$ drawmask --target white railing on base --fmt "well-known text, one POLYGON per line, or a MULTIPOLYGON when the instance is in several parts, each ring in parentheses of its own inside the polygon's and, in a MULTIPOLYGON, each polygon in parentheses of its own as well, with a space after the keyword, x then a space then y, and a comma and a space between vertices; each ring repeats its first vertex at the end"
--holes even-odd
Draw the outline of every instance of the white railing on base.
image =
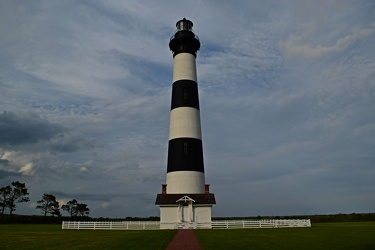
POLYGON ((62 229, 69 229, 82 230, 86 229, 91 230, 148 230, 171 229, 189 229, 187 228, 196 229, 229 229, 252 228, 280 228, 303 227, 311 227, 311 223, 310 219, 296 219, 292 220, 288 219, 282 220, 223 220, 204 223, 187 222, 179 223, 161 223, 158 221, 137 221, 103 222, 98 222, 92 221, 88 222, 80 221, 63 221, 62 225, 62 229))

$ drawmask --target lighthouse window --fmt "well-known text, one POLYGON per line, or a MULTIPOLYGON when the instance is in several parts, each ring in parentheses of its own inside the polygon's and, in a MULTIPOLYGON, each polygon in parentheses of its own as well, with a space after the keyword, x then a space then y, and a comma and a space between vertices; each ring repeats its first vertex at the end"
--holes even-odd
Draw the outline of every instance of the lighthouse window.
POLYGON ((183 90, 183 100, 188 100, 189 94, 189 89, 186 87, 184 87, 183 90))
POLYGON ((188 156, 189 154, 188 143, 189 142, 185 141, 183 143, 183 152, 184 156, 188 156))
POLYGON ((178 29, 181 30, 185 30, 186 28, 184 26, 184 22, 181 22, 177 25, 179 26, 178 29))

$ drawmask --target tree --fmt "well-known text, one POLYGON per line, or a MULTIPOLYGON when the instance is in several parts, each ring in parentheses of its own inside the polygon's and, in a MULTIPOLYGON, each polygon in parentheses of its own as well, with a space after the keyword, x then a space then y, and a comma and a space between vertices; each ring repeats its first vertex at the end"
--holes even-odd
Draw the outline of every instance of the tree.
POLYGON ((77 212, 76 208, 78 203, 76 199, 73 199, 73 200, 66 202, 68 203, 64 205, 63 204, 61 208, 64 210, 65 210, 69 213, 71 217, 77 216, 77 212))
POLYGON ((61 208, 69 213, 71 217, 80 216, 88 216, 89 214, 89 209, 87 206, 87 204, 81 203, 77 203, 79 202, 75 199, 72 200, 67 202, 67 204, 63 205, 61 208))
POLYGON ((89 214, 89 207, 88 209, 87 204, 79 203, 81 204, 77 204, 76 210, 77 208, 77 215, 80 216, 88 216, 89 214))
POLYGON ((0 188, 0 202, 1 214, 3 215, 5 210, 7 207, 7 203, 10 196, 11 188, 9 185, 8 186, 0 188))
POLYGON ((61 215, 59 207, 59 202, 57 201, 55 196, 51 194, 47 194, 45 192, 41 200, 37 201, 38 204, 41 204, 36 206, 36 209, 40 209, 44 215, 45 217, 48 214, 60 216, 61 215))
POLYGON ((14 181, 16 182, 12 182, 11 185, 14 186, 10 188, 10 192, 8 197, 6 201, 5 202, 6 206, 8 207, 10 211, 10 216, 16 209, 16 205, 17 203, 28 202, 29 200, 28 194, 29 196, 29 194, 27 189, 25 185, 25 183, 21 183, 18 181, 14 181))

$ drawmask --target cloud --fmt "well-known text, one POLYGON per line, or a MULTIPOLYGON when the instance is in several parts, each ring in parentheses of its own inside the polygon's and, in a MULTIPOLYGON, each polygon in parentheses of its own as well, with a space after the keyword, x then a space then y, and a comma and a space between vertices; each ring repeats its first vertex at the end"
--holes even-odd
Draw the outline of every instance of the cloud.
POLYGON ((20 117, 13 113, 4 111, 0 116, 0 146, 27 144, 37 143, 37 142, 50 139, 59 133, 63 131, 62 127, 58 125, 51 124, 37 116, 28 115, 24 117, 20 117))
POLYGON ((68 193, 61 191, 57 191, 55 190, 50 193, 52 193, 57 197, 59 197, 59 199, 75 199, 79 201, 82 200, 87 200, 104 201, 108 201, 111 199, 111 195, 109 194, 102 194, 98 195, 85 193, 68 193))
POLYGON ((18 171, 24 175, 31 175, 35 174, 33 172, 33 163, 27 163, 25 166, 21 167, 22 168, 18 171))
POLYGON ((8 171, 3 169, 0 169, 0 179, 5 179, 9 177, 13 178, 15 177, 19 177, 22 176, 18 173, 12 171, 8 171))
POLYGON ((284 51, 288 57, 304 57, 308 58, 313 57, 319 57, 328 55, 328 54, 345 50, 359 40, 367 37, 371 35, 375 32, 375 23, 372 23, 369 27, 363 28, 355 27, 350 30, 350 32, 342 37, 337 38, 330 47, 328 46, 320 44, 313 45, 308 43, 308 39, 314 34, 306 34, 290 35, 286 41, 281 42, 281 47, 284 51))

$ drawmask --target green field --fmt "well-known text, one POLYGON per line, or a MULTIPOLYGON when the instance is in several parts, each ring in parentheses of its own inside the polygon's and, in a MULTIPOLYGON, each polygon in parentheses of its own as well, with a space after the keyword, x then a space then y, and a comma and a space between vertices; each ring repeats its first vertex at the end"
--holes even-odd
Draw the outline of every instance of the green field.
POLYGON ((223 230, 199 230, 194 232, 204 249, 294 249, 320 249, 375 249, 375 222, 351 222, 349 223, 320 223, 312 224, 312 228, 291 228, 269 229, 245 229, 223 230))
MULTIPOLYGON (((262 229, 200 230, 195 230, 195 233, 203 248, 204 249, 375 249, 375 222, 351 222, 349 223, 314 223, 311 228, 262 229)), ((164 249, 172 239, 176 231, 172 230, 154 231, 134 231, 74 230, 61 230, 61 225, 0 225, 0 249, 121 249, 164 249)))
POLYGON ((96 230, 62 230, 60 225, 40 225, 36 224, 30 225, 0 225, 0 249, 4 250, 7 249, 17 250, 22 249, 79 249, 164 249, 172 239, 176 232, 172 230, 164 231, 118 231, 96 230))

